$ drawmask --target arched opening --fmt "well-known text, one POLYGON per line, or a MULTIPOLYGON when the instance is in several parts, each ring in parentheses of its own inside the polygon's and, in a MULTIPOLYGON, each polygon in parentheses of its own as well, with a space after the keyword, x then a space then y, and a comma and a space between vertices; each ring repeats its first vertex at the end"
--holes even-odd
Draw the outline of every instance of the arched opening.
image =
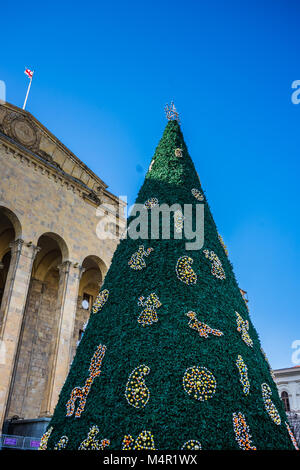
POLYGON ((4 207, 0 205, 0 299, 1 313, 3 309, 2 301, 6 301, 3 299, 11 258, 11 250, 10 243, 16 239, 16 230, 20 236, 21 232, 21 226, 17 217, 11 211, 4 207))
POLYGON ((50 375, 53 358, 54 347, 57 335, 58 315, 57 302, 60 283, 60 271, 59 267, 63 261, 64 257, 69 255, 66 244, 57 234, 45 233, 38 239, 37 245, 40 249, 34 260, 25 309, 24 318, 19 343, 9 409, 8 418, 14 415, 24 418, 40 417, 45 396, 47 392, 48 380, 50 375))
POLYGON ((287 392, 286 391, 282 391, 281 394, 281 398, 283 402, 284 408, 286 412, 290 412, 290 407, 289 396, 287 392))
POLYGON ((72 358, 74 355, 78 344, 83 334, 85 325, 88 320, 92 306, 98 294, 103 281, 104 276, 106 272, 106 267, 103 261, 97 257, 92 255, 85 258, 82 264, 84 270, 80 280, 75 321, 72 346, 72 358))

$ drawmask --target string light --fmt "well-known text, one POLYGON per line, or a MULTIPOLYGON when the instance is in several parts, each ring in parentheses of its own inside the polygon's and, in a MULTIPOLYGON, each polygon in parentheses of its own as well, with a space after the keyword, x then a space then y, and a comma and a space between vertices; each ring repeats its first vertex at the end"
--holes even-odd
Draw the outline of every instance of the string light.
POLYGON ((192 262, 193 264, 193 259, 187 256, 183 256, 178 259, 178 260, 175 268, 177 277, 180 281, 188 285, 195 285, 197 281, 197 276, 196 274, 191 267, 192 262))
POLYGON ((140 245, 138 251, 133 254, 128 262, 128 266, 129 265, 131 269, 137 270, 141 270, 146 267, 146 263, 144 259, 144 257, 148 257, 149 255, 154 249, 151 247, 146 250, 145 250, 143 245, 140 245))
POLYGON ((204 200, 204 196, 202 192, 198 189, 194 188, 191 191, 192 195, 200 202, 202 202, 204 200))
POLYGON ((248 370, 246 364, 245 364, 241 355, 238 355, 238 357, 236 361, 236 365, 239 371, 240 377, 240 381, 242 385, 244 394, 247 395, 249 394, 250 387, 250 383, 248 379, 248 370))
POLYGON ((199 441, 195 440, 190 440, 186 442, 185 442, 181 449, 182 450, 201 450, 201 443, 199 441))
POLYGON ((149 431, 144 430, 140 433, 136 439, 135 439, 130 435, 125 435, 122 444, 122 450, 157 450, 155 447, 153 434, 149 431))
POLYGON ((178 210, 175 211, 174 216, 174 221, 175 229, 177 233, 181 233, 183 229, 184 219, 184 217, 182 211, 178 209, 178 210))
POLYGON ((233 426, 236 440, 239 446, 242 450, 257 450, 255 446, 253 446, 251 441, 252 437, 250 433, 249 427, 246 422, 245 415, 240 412, 236 413, 233 413, 233 426))
POLYGON ((99 442, 100 441, 96 439, 97 434, 99 434, 99 430, 98 426, 94 425, 89 430, 87 438, 82 442, 78 448, 78 450, 103 450, 110 445, 110 441, 108 439, 104 439, 99 442))
POLYGON ((150 325, 158 321, 157 311, 156 311, 160 306, 161 308, 162 304, 159 299, 156 293, 151 293, 147 298, 145 301, 143 296, 139 297, 138 305, 141 306, 145 307, 140 314, 138 318, 138 323, 142 324, 143 327, 150 325))
POLYGON ((68 442, 68 437, 66 436, 62 436, 56 445, 55 444, 54 450, 61 450, 65 448, 68 442))
POLYGON ((150 396, 150 392, 148 388, 145 383, 144 376, 149 374, 150 370, 151 369, 147 366, 143 364, 134 369, 130 375, 126 386, 125 395, 128 404, 136 408, 141 408, 145 407, 149 400, 150 396))
POLYGON ((193 329, 199 332, 200 337, 208 338, 209 334, 211 334, 217 336, 222 336, 223 332, 219 330, 211 328, 210 326, 199 321, 196 316, 196 312, 190 311, 189 312, 185 314, 190 318, 188 325, 191 329, 193 329))
POLYGON ((241 333, 243 341, 250 347, 253 347, 253 342, 251 338, 248 333, 249 328, 249 324, 248 320, 244 320, 238 312, 234 312, 236 313, 237 331, 241 333))
POLYGON ((76 387, 72 390, 70 398, 66 405, 67 409, 67 415, 68 417, 72 416, 75 410, 75 404, 77 399, 79 399, 79 405, 75 413, 75 417, 79 418, 84 410, 86 402, 87 397, 89 393, 94 380, 97 377, 101 374, 101 369, 102 361, 104 357, 106 350, 106 346, 100 344, 97 348, 92 358, 89 369, 90 373, 83 387, 76 387))
POLYGON ((183 386, 186 393, 191 396, 195 399, 200 401, 204 401, 212 398, 216 391, 217 384, 214 375, 205 367, 194 366, 187 369, 183 377, 183 386))
POLYGON ((149 199, 144 203, 144 207, 147 209, 151 209, 159 204, 159 202, 157 198, 155 197, 153 197, 149 199))
POLYGON ((274 404, 271 400, 270 397, 272 396, 272 392, 270 387, 268 384, 264 383, 261 386, 262 391, 262 395, 265 407, 266 410, 272 420, 276 425, 280 425, 281 423, 281 419, 279 414, 274 404))
POLYGON ((219 258, 214 252, 215 251, 210 251, 206 249, 207 250, 203 250, 205 257, 209 259, 212 263, 211 272, 216 278, 224 280, 226 277, 225 272, 222 266, 222 264, 219 258))
POLYGON ((92 313, 96 313, 100 311, 108 300, 109 292, 107 289, 105 289, 99 293, 96 299, 92 309, 92 313))
POLYGON ((299 451, 299 450, 296 439, 295 438, 292 431, 291 430, 289 424, 286 422, 285 422, 287 429, 293 444, 295 448, 295 449, 299 451))
POLYGON ((48 440, 53 430, 53 427, 51 427, 42 435, 39 448, 38 450, 47 450, 47 448, 48 440))

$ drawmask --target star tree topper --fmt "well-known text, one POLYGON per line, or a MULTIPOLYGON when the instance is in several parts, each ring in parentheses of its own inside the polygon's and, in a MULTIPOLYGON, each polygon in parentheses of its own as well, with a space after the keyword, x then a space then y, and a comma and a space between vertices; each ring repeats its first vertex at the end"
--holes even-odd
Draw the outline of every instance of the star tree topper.
POLYGON ((171 103, 166 105, 164 109, 165 109, 165 113, 168 120, 177 120, 179 123, 179 114, 177 111, 173 101, 171 101, 171 103))

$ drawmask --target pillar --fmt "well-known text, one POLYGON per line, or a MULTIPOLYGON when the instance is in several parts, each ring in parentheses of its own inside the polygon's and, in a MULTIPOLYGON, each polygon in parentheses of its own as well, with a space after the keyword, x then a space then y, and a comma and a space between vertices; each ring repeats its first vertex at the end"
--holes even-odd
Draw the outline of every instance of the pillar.
POLYGON ((49 377, 45 398, 42 405, 41 416, 51 416, 57 403, 59 394, 67 376, 70 366, 72 342, 77 306, 77 302, 80 278, 84 270, 78 263, 73 263, 66 261, 59 266, 60 275, 57 304, 56 312, 57 324, 57 330, 53 349, 52 360, 52 365, 49 377))
POLYGON ((25 243, 24 240, 18 239, 10 244, 11 250, 11 259, 1 305, 0 318, 0 396, 0 431, 1 431, 6 411, 7 403, 9 399, 9 395, 10 387, 18 344, 23 318, 34 258, 39 249, 31 243, 25 243))

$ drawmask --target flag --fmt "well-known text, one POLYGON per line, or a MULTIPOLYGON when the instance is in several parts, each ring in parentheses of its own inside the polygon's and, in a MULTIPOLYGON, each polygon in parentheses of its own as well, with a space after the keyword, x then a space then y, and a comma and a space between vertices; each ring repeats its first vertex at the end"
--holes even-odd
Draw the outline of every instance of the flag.
POLYGON ((24 72, 31 80, 33 76, 33 74, 34 72, 29 69, 25 69, 25 72, 24 72))

